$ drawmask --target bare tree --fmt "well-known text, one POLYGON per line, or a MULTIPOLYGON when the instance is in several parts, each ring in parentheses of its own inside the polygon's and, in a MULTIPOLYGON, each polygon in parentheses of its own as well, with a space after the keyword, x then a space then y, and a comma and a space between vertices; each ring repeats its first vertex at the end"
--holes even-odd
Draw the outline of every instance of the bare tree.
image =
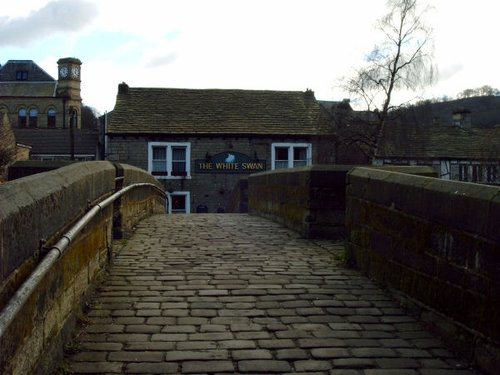
MULTIPOLYGON (((396 108, 393 104, 393 95, 395 90, 407 90, 414 91, 432 83, 435 77, 435 69, 433 63, 432 29, 426 25, 423 18, 429 8, 421 9, 415 0, 388 0, 387 5, 389 10, 387 14, 377 21, 377 29, 381 31, 383 36, 382 42, 374 47, 372 51, 366 56, 366 63, 355 71, 352 77, 343 80, 343 88, 357 99, 361 99, 364 103, 368 113, 372 113, 369 123, 372 127, 357 140, 365 145, 364 149, 373 156, 381 130, 386 123, 392 110, 396 108)), ((351 134, 350 141, 355 141, 355 136, 351 134)))
POLYGON ((457 94, 458 99, 467 98, 481 96, 485 96, 498 95, 500 94, 500 90, 499 90, 488 85, 484 85, 484 86, 473 89, 466 89, 457 94))
POLYGON ((93 108, 86 105, 82 105, 81 110, 81 122, 82 120, 81 127, 83 129, 92 130, 96 130, 97 128, 97 124, 98 120, 96 115, 97 111, 93 108))

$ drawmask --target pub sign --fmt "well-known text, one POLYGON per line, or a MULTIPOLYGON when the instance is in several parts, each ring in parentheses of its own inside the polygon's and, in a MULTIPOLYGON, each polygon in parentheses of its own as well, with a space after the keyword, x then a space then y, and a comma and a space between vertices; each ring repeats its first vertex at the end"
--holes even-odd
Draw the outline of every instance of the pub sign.
POLYGON ((261 172, 266 170, 266 160, 254 159, 251 158, 247 155, 238 152, 226 151, 204 159, 199 159, 195 160, 195 173, 252 173, 261 172))

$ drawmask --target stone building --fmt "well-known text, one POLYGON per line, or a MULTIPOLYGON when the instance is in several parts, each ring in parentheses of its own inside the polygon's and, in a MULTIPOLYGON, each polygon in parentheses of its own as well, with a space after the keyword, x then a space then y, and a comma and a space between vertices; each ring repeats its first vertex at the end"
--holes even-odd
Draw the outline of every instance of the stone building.
POLYGON ((16 142, 15 136, 10 124, 9 118, 7 114, 0 111, 0 184, 7 179, 7 168, 16 161, 25 160, 29 159, 29 152, 31 147, 18 142, 16 142))
POLYGON ((16 128, 69 128, 71 120, 76 128, 80 128, 81 117, 80 74, 81 61, 74 58, 62 58, 57 61, 59 76, 57 81, 31 60, 10 60, 4 65, 0 67, 0 108, 8 113, 11 124, 16 128))
POLYGON ((122 82, 119 86, 115 108, 107 118, 106 133, 107 159, 131 164, 149 171, 164 184, 168 193, 169 212, 219 212, 240 211, 231 207, 232 197, 239 192, 240 183, 248 174, 273 169, 300 167, 320 163, 328 163, 334 161, 334 153, 331 128, 322 116, 320 107, 312 92, 207 89, 133 88, 122 82))
POLYGON ((32 60, 10 60, 0 68, 0 112, 7 113, 17 142, 31 146, 31 159, 60 159, 93 160, 97 158, 97 145, 98 137, 97 132, 81 130, 82 107, 81 88, 81 60, 69 57, 58 59, 58 80, 53 78, 32 60))
POLYGON ((477 128, 457 126, 451 126, 407 124, 399 124, 395 123, 385 127, 382 134, 374 161, 374 165, 431 165, 442 179, 447 179, 496 185, 500 185, 500 127, 484 128, 477 128))

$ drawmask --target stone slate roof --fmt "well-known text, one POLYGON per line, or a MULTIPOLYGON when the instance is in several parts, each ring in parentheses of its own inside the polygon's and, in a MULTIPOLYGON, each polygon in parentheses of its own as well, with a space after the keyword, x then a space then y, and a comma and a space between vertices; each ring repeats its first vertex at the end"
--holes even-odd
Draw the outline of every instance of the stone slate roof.
POLYGON ((449 126, 390 124, 385 127, 378 148, 376 158, 416 159, 441 158, 452 159, 466 159, 471 160, 476 159, 500 159, 500 127, 487 129, 475 128, 465 129, 449 126))
POLYGON ((320 108, 312 92, 240 90, 206 89, 139 88, 130 88, 125 84, 120 84, 116 104, 108 124, 108 134, 196 134, 283 135, 312 135, 329 133, 330 127, 321 118, 320 108))
POLYGON ((31 60, 9 60, 6 64, 0 67, 0 97, 54 97, 56 93, 57 81, 31 60), (16 80, 16 75, 17 71, 26 71, 28 74, 28 79, 24 81, 22 80, 16 80))
POLYGON ((56 82, 38 82, 20 81, 15 82, 0 82, 0 97, 55 97, 56 92, 57 84, 56 82))
MULTIPOLYGON (((45 155, 66 155, 70 154, 70 134, 69 129, 22 129, 16 128, 14 131, 16 137, 16 141, 31 146, 31 154, 36 155, 44 154, 45 155)), ((75 154, 80 155, 96 155, 98 139, 98 133, 94 131, 75 129, 75 154)))
POLYGON ((17 81, 16 76, 17 71, 24 71, 28 72, 28 80, 32 82, 55 82, 55 79, 37 65, 34 61, 30 60, 8 60, 7 63, 0 67, 0 82, 13 81, 17 81))

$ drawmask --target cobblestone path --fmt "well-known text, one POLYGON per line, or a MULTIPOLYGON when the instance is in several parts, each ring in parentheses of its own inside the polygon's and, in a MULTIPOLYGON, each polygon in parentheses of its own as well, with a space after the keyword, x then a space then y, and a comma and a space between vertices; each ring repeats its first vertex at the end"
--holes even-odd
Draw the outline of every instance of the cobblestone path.
POLYGON ((342 253, 342 245, 327 241, 310 241, 302 239, 295 233, 265 219, 240 214, 155 216, 140 223, 136 232, 117 255, 108 276, 98 290, 85 326, 71 347, 73 354, 68 354, 64 366, 73 373, 200 374, 236 373, 257 374, 408 375, 469 375, 474 373, 448 351, 441 342, 400 309, 383 290, 355 271, 340 267, 336 261, 342 253))

